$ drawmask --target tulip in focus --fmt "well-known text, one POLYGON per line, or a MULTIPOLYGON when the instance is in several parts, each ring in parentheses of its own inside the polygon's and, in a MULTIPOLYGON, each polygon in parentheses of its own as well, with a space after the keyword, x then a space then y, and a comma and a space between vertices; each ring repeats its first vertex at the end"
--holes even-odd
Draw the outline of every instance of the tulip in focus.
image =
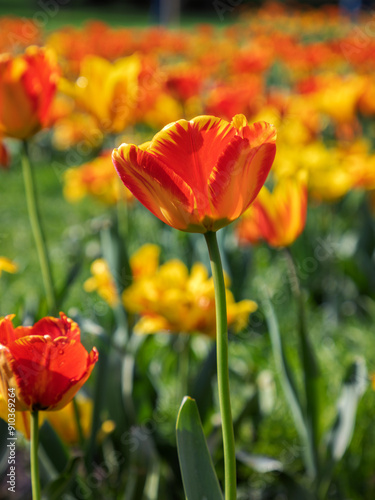
POLYGON ((60 318, 48 317, 43 318, 32 326, 14 328, 12 324, 13 314, 0 319, 0 391, 7 400, 9 390, 13 391, 15 398, 16 411, 41 411, 59 410, 69 403, 78 391, 88 379, 98 358, 98 353, 95 347, 88 353, 80 341, 80 330, 77 324, 70 319, 64 314, 60 312, 60 318))
POLYGON ((32 46, 27 48, 24 54, 13 57, 9 54, 0 54, 0 135, 24 140, 32 136, 49 123, 51 106, 56 90, 59 74, 59 70, 52 54, 46 49, 32 46))
POLYGON ((305 225, 307 210, 307 186, 305 172, 301 172, 297 178, 283 178, 279 180, 272 193, 264 186, 253 204, 245 214, 241 218, 237 227, 237 232, 239 240, 242 244, 254 244, 259 242, 259 240, 263 240, 273 247, 282 247, 289 246, 302 232, 305 225))
POLYGON ((273 162, 276 150, 276 132, 273 126, 264 122, 258 122, 249 126, 244 115, 236 115, 230 123, 222 119, 211 116, 199 116, 190 121, 179 120, 166 126, 150 141, 138 147, 131 144, 124 144, 113 151, 113 161, 119 175, 123 182, 140 202, 162 221, 177 229, 188 232, 205 233, 209 231, 217 231, 239 217, 253 202, 267 177, 273 162))

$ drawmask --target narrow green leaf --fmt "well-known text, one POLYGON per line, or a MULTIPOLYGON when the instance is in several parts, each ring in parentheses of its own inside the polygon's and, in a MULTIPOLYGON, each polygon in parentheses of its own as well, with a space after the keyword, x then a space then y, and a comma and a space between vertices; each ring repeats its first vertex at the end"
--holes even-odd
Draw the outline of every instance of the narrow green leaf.
POLYGON ((322 380, 317 359, 312 345, 310 341, 305 312, 305 302, 301 287, 296 264, 290 248, 285 248, 285 253, 291 290, 296 301, 298 310, 298 330, 300 345, 300 356, 303 372, 305 399, 305 410, 304 412, 306 425, 310 442, 310 448, 312 449, 315 472, 318 468, 318 445, 320 434, 319 416, 320 398, 322 391, 322 380))
POLYGON ((311 445, 311 442, 304 417, 303 410, 297 391, 296 386, 289 363, 286 356, 280 333, 277 319, 274 310, 270 301, 267 298, 264 302, 264 308, 268 327, 270 335, 273 353, 275 361, 279 374, 282 387, 293 417, 296 428, 302 443, 303 448, 305 465, 309 474, 314 477, 316 473, 314 455, 314 451, 311 445))
POLYGON ((182 402, 178 415, 176 428, 177 434, 177 447, 185 494, 187 500, 223 500, 223 496, 220 487, 208 449, 197 407, 195 401, 189 397, 185 397, 182 402))

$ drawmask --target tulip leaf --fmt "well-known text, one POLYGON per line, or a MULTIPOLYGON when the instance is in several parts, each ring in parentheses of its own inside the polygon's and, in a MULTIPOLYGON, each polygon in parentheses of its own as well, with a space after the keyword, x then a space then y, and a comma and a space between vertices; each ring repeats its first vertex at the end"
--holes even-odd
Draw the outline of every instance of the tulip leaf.
POLYGON ((187 500, 224 500, 207 445, 202 426, 197 406, 195 401, 189 397, 185 397, 182 402, 178 415, 177 422, 177 447, 185 494, 187 500))
POLYGON ((285 351, 281 336, 277 319, 274 310, 270 301, 267 298, 264 303, 266 319, 270 335, 273 353, 275 361, 279 374, 281 384, 293 417, 296 429, 303 445, 305 465, 311 476, 315 474, 315 466, 314 451, 305 420, 303 409, 297 390, 295 381, 285 351))
POLYGON ((297 303, 298 313, 298 330, 300 346, 300 358, 303 370, 303 374, 305 395, 305 418, 311 450, 313 455, 315 474, 318 468, 317 463, 317 453, 319 436, 320 432, 319 417, 320 396, 323 391, 321 390, 322 380, 318 363, 313 347, 310 341, 306 318, 304 297, 300 286, 297 267, 290 248, 285 248, 285 254, 288 267, 290 286, 295 299, 297 303))
POLYGON ((349 445, 353 434, 358 404, 365 391, 367 383, 367 371, 365 362, 361 357, 349 367, 337 405, 337 416, 329 435, 328 442, 328 449, 332 460, 336 462, 341 459, 349 445))

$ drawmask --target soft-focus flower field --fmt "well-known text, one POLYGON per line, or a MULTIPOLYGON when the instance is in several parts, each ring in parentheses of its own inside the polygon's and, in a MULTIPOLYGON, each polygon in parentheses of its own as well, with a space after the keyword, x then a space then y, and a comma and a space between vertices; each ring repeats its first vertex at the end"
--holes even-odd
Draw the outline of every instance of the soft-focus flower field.
MULTIPOLYGON (((224 267, 229 335, 229 369, 237 460, 238 499, 278 500, 333 499, 372 500, 375 495, 375 342, 375 40, 373 13, 363 13, 354 21, 330 6, 319 10, 288 11, 275 3, 257 10, 235 9, 236 18, 228 25, 197 24, 194 29, 114 28, 94 19, 81 27, 64 26, 51 32, 28 18, 0 17, 0 296, 0 317, 14 314, 13 325, 32 325, 44 317, 63 311, 79 325, 85 356, 96 345, 100 358, 91 376, 74 401, 60 411, 40 411, 40 476, 45 499, 181 500, 185 498, 178 463, 175 431, 177 411, 185 394, 195 398, 219 481, 224 477, 215 363, 215 305, 209 258, 201 235, 172 229, 186 229, 178 216, 170 218, 176 201, 164 194, 163 179, 152 185, 154 217, 122 183, 111 160, 112 151, 123 143, 139 145, 151 140, 166 124, 203 115, 217 116, 242 131, 244 115, 249 123, 263 121, 273 124, 277 131, 276 156, 267 181, 252 205, 239 219, 217 232, 224 267), (40 267, 29 219, 22 173, 25 151, 29 155, 44 236, 49 255, 54 291, 50 294, 40 267)), ((5 398, 0 398, 0 497, 31 499, 28 456, 30 433, 28 412, 17 412, 17 494, 7 493, 7 410, 5 398)), ((217 178, 224 193, 220 207, 230 207, 235 220, 246 188, 217 178)), ((136 149, 118 148, 117 159, 136 166, 148 146, 136 149)), ((206 221, 198 220, 196 205, 187 229, 204 233, 206 221)), ((139 194, 149 178, 135 169, 132 180, 139 194)), ((169 139, 178 153, 167 160, 179 166, 178 142, 172 126, 169 139)), ((9 317, 0 324, 4 334, 12 329, 9 317)), ((5 365, 0 351, 0 369, 5 365)))

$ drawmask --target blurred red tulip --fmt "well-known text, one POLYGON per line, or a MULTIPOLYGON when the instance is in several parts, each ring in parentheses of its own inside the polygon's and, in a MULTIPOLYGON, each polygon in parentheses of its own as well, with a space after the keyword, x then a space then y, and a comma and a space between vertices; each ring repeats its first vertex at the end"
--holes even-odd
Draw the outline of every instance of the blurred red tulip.
POLYGON ((237 227, 237 232, 239 239, 242 244, 255 244, 264 239, 268 244, 274 247, 284 247, 290 245, 301 233, 305 227, 307 208, 307 186, 305 173, 301 172, 300 178, 283 178, 279 181, 271 194, 266 187, 263 187, 254 203, 241 219, 237 227))
POLYGON ((16 396, 16 410, 22 411, 57 410, 67 405, 89 377, 98 358, 98 352, 94 347, 89 354, 80 341, 80 330, 77 324, 70 319, 64 314, 60 312, 60 318, 46 317, 37 322, 34 326, 14 328, 12 324, 13 314, 0 319, 0 391, 5 399, 8 400, 9 391, 16 396))
POLYGON ((58 68, 51 53, 47 49, 30 46, 23 55, 13 57, 9 54, 0 55, 0 134, 19 139, 26 139, 32 136, 48 124, 51 105, 55 94, 59 73, 58 68))

